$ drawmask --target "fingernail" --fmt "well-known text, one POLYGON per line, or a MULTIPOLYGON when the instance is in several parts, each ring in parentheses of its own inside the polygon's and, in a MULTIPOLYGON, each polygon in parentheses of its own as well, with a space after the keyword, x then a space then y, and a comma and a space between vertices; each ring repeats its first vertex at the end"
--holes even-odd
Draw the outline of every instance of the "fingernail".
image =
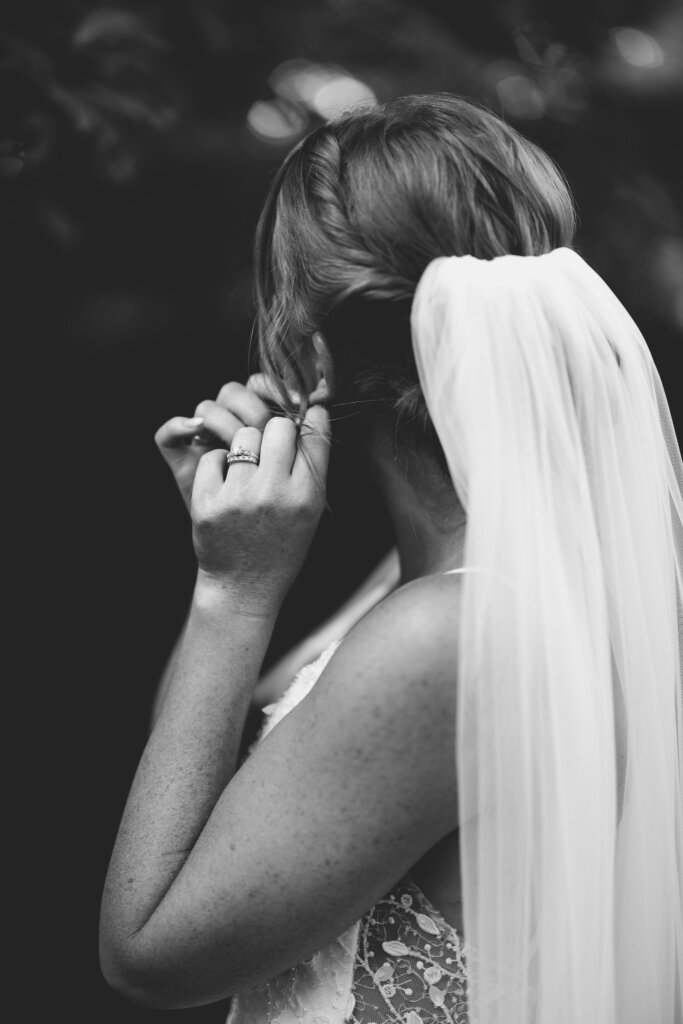
POLYGON ((184 425, 189 429, 196 429, 203 425, 204 421, 203 417, 196 417, 192 418, 184 418, 184 425))

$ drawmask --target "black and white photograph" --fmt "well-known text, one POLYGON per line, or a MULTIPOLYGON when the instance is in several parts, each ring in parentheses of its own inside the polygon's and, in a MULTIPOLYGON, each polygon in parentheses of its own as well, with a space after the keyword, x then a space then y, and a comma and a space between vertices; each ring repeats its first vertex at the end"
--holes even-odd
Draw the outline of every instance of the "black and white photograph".
POLYGON ((6 381, 6 751, 8 1021, 111 1024, 683 1024, 683 4, 678 0, 481 0, 476 5, 412 0, 4 0, 0 5, 0 224, 6 381))

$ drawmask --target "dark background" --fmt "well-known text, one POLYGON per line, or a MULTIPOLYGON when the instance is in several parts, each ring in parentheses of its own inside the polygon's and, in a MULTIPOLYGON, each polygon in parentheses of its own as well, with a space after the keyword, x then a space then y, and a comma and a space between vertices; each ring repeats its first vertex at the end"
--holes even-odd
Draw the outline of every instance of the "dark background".
MULTIPOLYGON (((682 228, 683 10, 675 0, 480 0, 475 5, 394 0, 234 0, 184 0, 110 4, 54 1, 2 4, 0 61, 0 198, 6 415, 6 563, 19 571, 4 591, 17 615, 7 641, 20 655, 6 682, 6 732, 16 745, 7 776, 6 824, 15 861, 5 881, 20 910, 8 934, 17 955, 9 985, 23 1006, 14 1019, 32 1021, 51 1011, 71 1021, 223 1021, 226 1004, 168 1013, 141 1010, 110 992, 98 973, 95 935, 101 886, 123 803, 144 741, 154 688, 185 612, 193 577, 193 558, 185 511, 152 441, 155 429, 172 414, 188 415, 228 379, 246 379, 252 318, 251 242, 258 211, 273 171, 292 143, 336 110, 360 99, 445 90, 483 99, 551 153, 568 177, 580 209, 579 249, 617 293, 641 327, 662 375, 680 435, 681 402, 676 371, 683 337, 683 232, 682 228)), ((330 503, 304 571, 286 603, 269 655, 271 660, 333 610, 390 545, 387 523, 368 482, 341 449, 335 448, 330 477, 330 503)))

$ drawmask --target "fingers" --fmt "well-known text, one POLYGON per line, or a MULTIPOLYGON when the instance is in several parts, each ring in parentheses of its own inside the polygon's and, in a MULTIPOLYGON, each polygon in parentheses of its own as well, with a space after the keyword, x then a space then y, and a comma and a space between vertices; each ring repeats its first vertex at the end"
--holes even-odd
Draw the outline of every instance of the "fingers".
POLYGON ((226 451, 219 449, 215 449, 206 453, 199 459, 192 487, 191 504, 192 514, 194 518, 200 517, 208 504, 215 496, 223 485, 224 479, 226 451))
POLYGON ((329 415, 324 407, 318 405, 309 407, 299 433, 294 422, 288 418, 274 416, 268 422, 262 436, 260 465, 264 475, 281 478, 291 475, 297 477, 302 483, 311 478, 311 474, 319 481, 325 481, 329 457, 329 440, 330 436, 329 415))
MULTIPOLYGON (((258 395, 266 401, 281 402, 282 397, 272 378, 265 374, 259 373, 252 375, 247 382, 247 387, 251 389, 258 395)), ((325 379, 321 378, 315 390, 308 395, 308 404, 315 404, 328 401, 330 397, 330 389, 325 379)), ((300 397, 296 391, 288 390, 289 398, 294 405, 299 405, 300 397)))
POLYGON ((293 421, 285 417, 273 416, 267 423, 263 433, 261 448, 261 467, 264 475, 274 478, 289 477, 295 460, 297 448, 297 427, 293 421))
POLYGON ((204 429, 197 441, 209 445, 215 442, 212 435, 227 447, 231 446, 236 431, 245 425, 262 429, 272 414, 270 409, 263 399, 256 394, 254 390, 236 381, 231 381, 222 387, 216 400, 204 400, 198 404, 195 414, 202 417, 204 421, 204 429))
POLYGON ((202 427, 204 420, 199 416, 192 418, 177 416, 164 423, 154 435, 157 446, 161 449, 169 449, 189 444, 193 436, 202 427))
MULTIPOLYGON (((282 402, 282 396, 273 379, 267 375, 262 373, 257 373, 250 376, 247 382, 247 388, 253 391, 257 396, 265 401, 269 401, 279 404, 282 402)), ((287 392, 292 403, 298 404, 300 400, 300 395, 296 392, 291 390, 287 392)))
MULTIPOLYGON (((281 400, 273 379, 264 374, 253 374, 245 385, 232 381, 221 388, 217 401, 205 400, 199 403, 194 417, 174 417, 163 424, 155 434, 155 441, 165 459, 171 467, 183 494, 187 501, 202 447, 218 445, 218 463, 210 462, 203 468, 200 483, 208 486, 207 466, 221 465, 221 483, 227 476, 222 445, 227 449, 238 443, 260 455, 263 476, 282 479, 295 473, 303 484, 313 476, 323 481, 327 470, 329 426, 327 414, 320 405, 311 406, 300 429, 300 454, 297 453, 298 432, 296 423, 284 416, 274 416, 266 401, 281 400)), ((233 484, 250 479, 257 466, 249 463, 233 463, 231 477, 233 484)), ((292 402, 298 401, 298 396, 291 392, 292 402)))
POLYGON ((292 476, 304 478, 313 475, 320 482, 325 482, 329 460, 330 440, 330 421, 328 411, 321 405, 311 405, 308 409, 301 428, 299 449, 292 472, 292 476))
MULTIPOLYGON (((206 434, 206 444, 214 443, 211 434, 229 447, 232 443, 236 431, 244 426, 258 427, 262 431, 273 414, 267 402, 279 402, 281 397, 273 380, 265 374, 257 373, 249 378, 246 385, 233 381, 226 384, 221 388, 217 400, 204 400, 197 405, 194 417, 174 417, 162 425, 155 435, 155 441, 160 448, 169 448, 189 444, 196 434, 206 434)), ((323 381, 321 387, 309 397, 309 402, 322 400, 326 395, 323 381)), ((290 397, 293 403, 299 403, 299 395, 290 390, 290 397)))
POLYGON ((272 414, 270 409, 256 391, 248 386, 235 381, 231 381, 222 387, 217 398, 217 404, 223 407, 244 425, 263 429, 266 423, 272 414))
POLYGON ((195 411, 196 416, 201 417, 204 422, 203 430, 215 435, 225 446, 229 448, 235 433, 243 425, 243 421, 223 406, 217 402, 208 399, 199 403, 195 411))
MULTIPOLYGON (((227 463, 227 452, 223 449, 215 449, 204 454, 199 461, 192 490, 192 504, 193 514, 200 515, 208 502, 216 496, 224 484, 232 489, 236 486, 249 481, 258 468, 256 464, 248 462, 227 463)), ((262 447, 262 432, 254 427, 241 427, 234 433, 232 449, 240 447, 259 455, 262 447)))

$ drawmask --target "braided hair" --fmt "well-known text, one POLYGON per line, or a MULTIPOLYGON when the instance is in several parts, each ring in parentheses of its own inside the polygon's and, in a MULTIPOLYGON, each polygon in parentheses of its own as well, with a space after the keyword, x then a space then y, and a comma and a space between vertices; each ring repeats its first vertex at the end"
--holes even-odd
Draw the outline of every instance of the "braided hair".
POLYGON ((335 391, 332 402, 348 425, 350 408, 358 427, 366 428, 369 418, 389 420, 397 447, 427 447, 446 472, 445 460, 425 405, 412 352, 409 314, 416 286, 428 263, 440 256, 469 254, 486 260, 504 254, 537 255, 572 243, 576 218, 571 196, 562 174, 545 153, 484 106, 446 93, 399 97, 382 105, 348 112, 313 131, 288 154, 274 179, 257 226, 255 257, 258 350, 262 370, 272 376, 280 389, 282 410, 286 415, 303 415, 306 397, 317 385, 315 332, 322 332, 334 360, 335 391), (301 394, 300 404, 294 409, 288 390, 301 394))

